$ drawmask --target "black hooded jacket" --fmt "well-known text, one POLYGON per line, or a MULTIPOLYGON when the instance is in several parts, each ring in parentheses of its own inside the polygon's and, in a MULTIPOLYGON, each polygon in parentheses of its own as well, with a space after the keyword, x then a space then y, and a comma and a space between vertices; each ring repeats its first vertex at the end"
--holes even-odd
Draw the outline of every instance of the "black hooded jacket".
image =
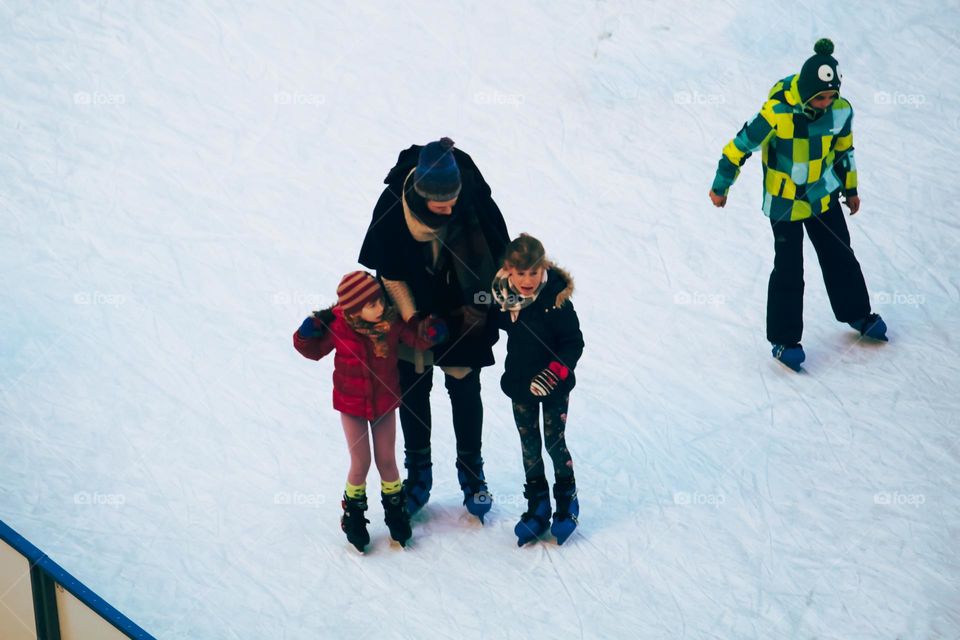
POLYGON ((397 162, 385 179, 386 186, 377 203, 359 255, 359 262, 377 273, 378 277, 405 282, 410 289, 417 311, 422 314, 436 314, 448 324, 450 336, 447 341, 433 348, 434 363, 438 365, 480 367, 492 365, 495 361, 491 347, 498 339, 497 328, 489 320, 482 330, 466 336, 462 335, 462 307, 470 305, 491 316, 489 285, 501 263, 504 251, 510 240, 502 214, 491 196, 491 190, 469 155, 456 148, 452 149, 461 175, 462 189, 446 227, 446 235, 436 265, 432 265, 431 243, 419 242, 413 237, 406 223, 401 197, 405 179, 417 163, 422 146, 414 145, 400 153, 397 162))
POLYGON ((584 349, 584 342, 577 315, 570 300, 574 289, 572 276, 556 266, 550 266, 546 283, 534 302, 519 311, 516 321, 512 319, 510 311, 497 308, 495 314, 495 324, 507 333, 507 354, 501 384, 502 391, 514 401, 524 403, 542 402, 548 398, 534 396, 530 391, 530 384, 534 376, 549 366, 550 362, 556 361, 569 368, 569 374, 566 380, 560 383, 550 396, 568 394, 576 384, 575 369, 584 349))

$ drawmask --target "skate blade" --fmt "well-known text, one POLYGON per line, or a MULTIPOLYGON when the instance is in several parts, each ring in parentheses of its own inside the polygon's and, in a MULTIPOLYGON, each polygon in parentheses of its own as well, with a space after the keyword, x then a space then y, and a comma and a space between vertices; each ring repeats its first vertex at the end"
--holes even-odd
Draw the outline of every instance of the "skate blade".
POLYGON ((796 373, 800 373, 804 372, 802 364, 796 366, 796 368, 781 360, 777 358, 774 358, 779 364, 788 370, 796 373))
POLYGON ((558 545, 562 545, 572 536, 575 531, 575 529, 567 533, 559 535, 554 534, 558 545))
POLYGON ((549 529, 545 528, 543 530, 538 532, 535 530, 531 529, 521 537, 519 535, 517 541, 518 547, 522 547, 532 542, 540 541, 545 536, 549 529))

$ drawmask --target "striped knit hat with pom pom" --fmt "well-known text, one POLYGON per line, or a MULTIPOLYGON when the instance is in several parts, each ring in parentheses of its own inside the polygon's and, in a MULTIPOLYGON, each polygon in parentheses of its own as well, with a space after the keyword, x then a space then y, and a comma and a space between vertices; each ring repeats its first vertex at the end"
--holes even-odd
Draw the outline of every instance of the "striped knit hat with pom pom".
POLYGON ((364 271, 355 271, 344 275, 337 289, 338 303, 345 313, 357 313, 362 310, 365 305, 383 296, 381 285, 372 274, 364 271))

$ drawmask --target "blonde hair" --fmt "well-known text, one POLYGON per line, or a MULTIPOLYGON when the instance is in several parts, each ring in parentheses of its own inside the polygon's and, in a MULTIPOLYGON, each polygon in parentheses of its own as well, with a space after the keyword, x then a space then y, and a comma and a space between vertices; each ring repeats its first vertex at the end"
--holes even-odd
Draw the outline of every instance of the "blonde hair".
POLYGON ((511 267, 522 270, 530 269, 540 266, 546 269, 552 265, 546 257, 543 245, 538 239, 526 233, 521 233, 519 237, 510 242, 505 250, 503 263, 505 267, 511 267))

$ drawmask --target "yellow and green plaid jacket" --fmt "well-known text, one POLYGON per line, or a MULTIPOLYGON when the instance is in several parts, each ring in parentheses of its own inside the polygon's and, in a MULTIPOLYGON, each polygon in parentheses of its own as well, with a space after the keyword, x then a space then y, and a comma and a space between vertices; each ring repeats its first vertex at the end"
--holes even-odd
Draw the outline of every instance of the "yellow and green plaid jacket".
POLYGON ((848 196, 856 196, 857 174, 854 160, 852 126, 853 111, 850 102, 839 96, 825 112, 812 120, 806 113, 797 88, 798 75, 791 75, 774 85, 759 113, 746 123, 732 140, 724 147, 712 188, 716 194, 725 196, 739 174, 740 168, 755 150, 762 148, 764 183, 763 212, 774 220, 801 220, 826 211, 832 195, 841 190, 848 196))

